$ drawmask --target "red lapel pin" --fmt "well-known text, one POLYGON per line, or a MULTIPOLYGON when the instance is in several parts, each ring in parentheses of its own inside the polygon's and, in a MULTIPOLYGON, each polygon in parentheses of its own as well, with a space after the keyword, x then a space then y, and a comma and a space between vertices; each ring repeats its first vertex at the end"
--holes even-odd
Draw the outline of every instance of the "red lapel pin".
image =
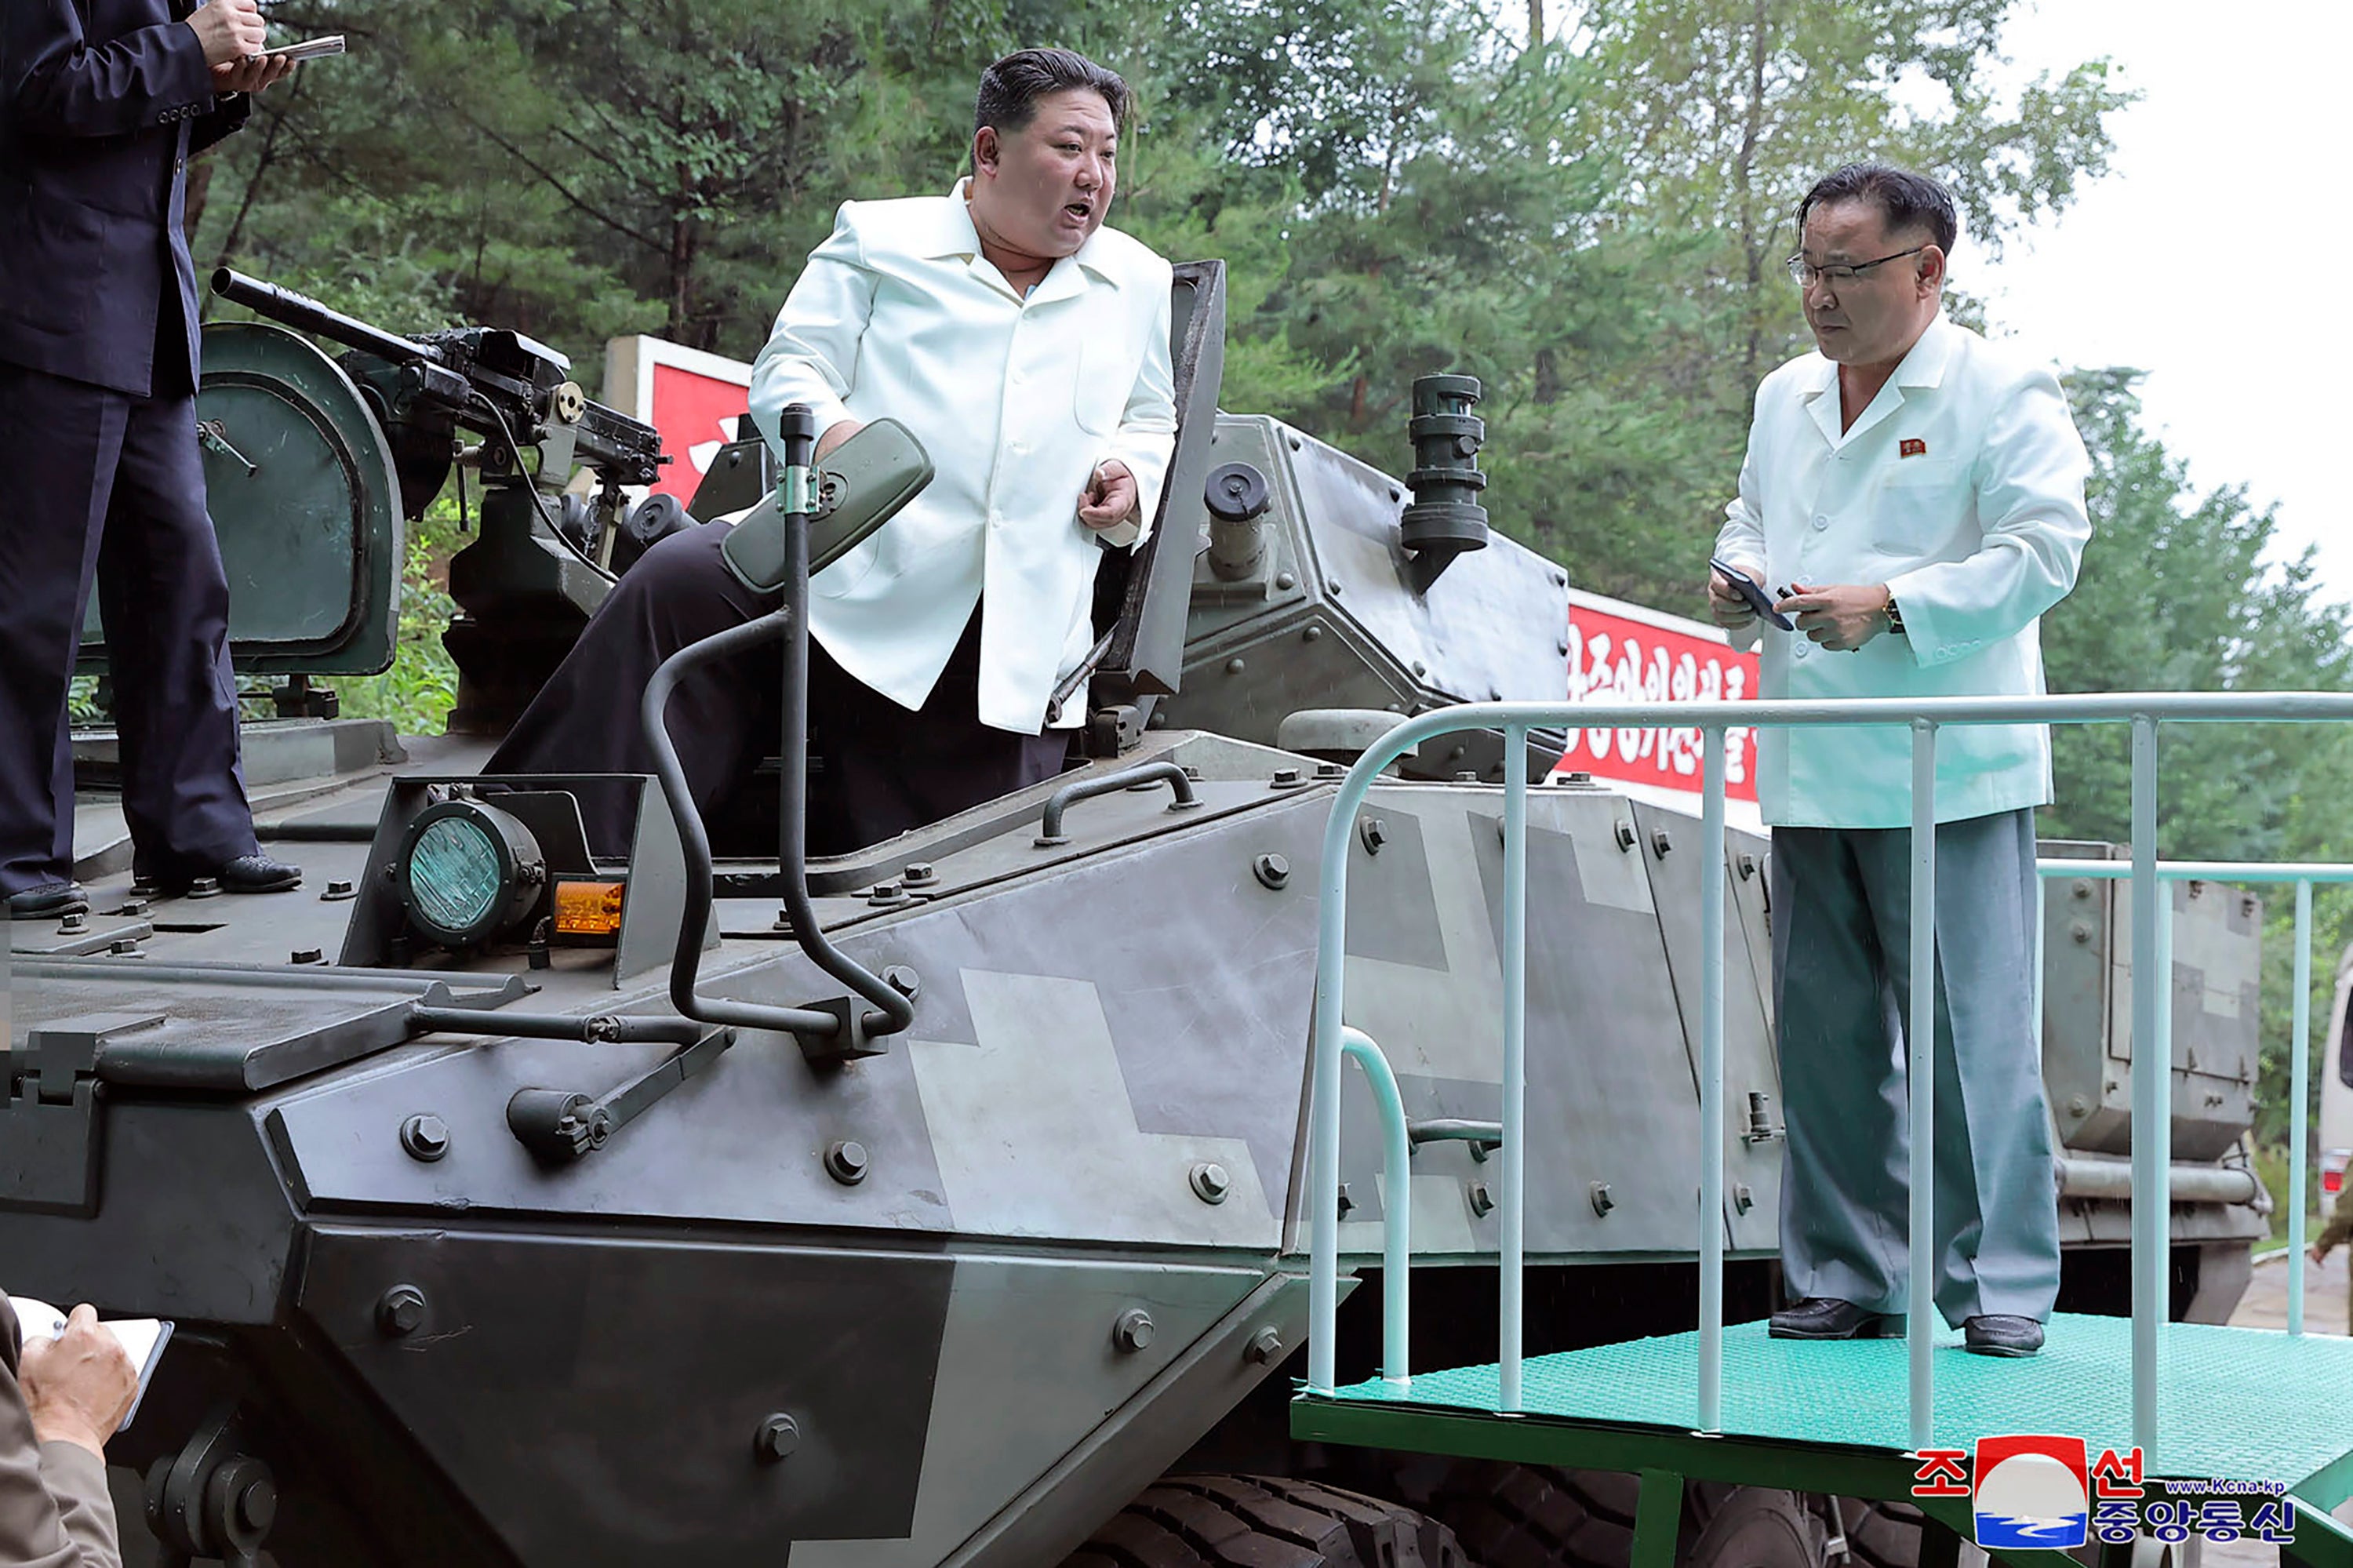
POLYGON ((1924 439, 1903 439, 1899 444, 1899 458, 1908 458, 1926 455, 1927 449, 1924 439))

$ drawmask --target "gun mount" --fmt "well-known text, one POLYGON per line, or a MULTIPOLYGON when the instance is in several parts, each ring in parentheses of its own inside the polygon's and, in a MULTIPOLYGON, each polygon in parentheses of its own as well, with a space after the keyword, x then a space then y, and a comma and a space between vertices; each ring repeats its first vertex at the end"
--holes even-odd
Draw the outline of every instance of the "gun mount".
POLYGON ((397 477, 401 512, 413 518, 442 491, 454 465, 479 471, 483 486, 479 538, 451 560, 448 584, 460 613, 445 637, 461 677, 452 729, 477 734, 501 730, 526 704, 610 588, 612 552, 630 502, 624 487, 653 483, 665 460, 653 427, 590 399, 570 375, 570 360, 555 350, 513 330, 472 325, 408 336, 393 334, 289 290, 221 268, 212 277, 216 295, 346 348, 341 364, 382 431, 397 477), (576 495, 569 487, 581 467, 596 477, 593 499, 576 495))
POLYGON ((490 484, 522 476, 549 493, 564 493, 576 467, 587 467, 598 477, 599 531, 617 517, 625 486, 652 483, 663 461, 659 433, 650 426, 589 399, 571 376, 567 356, 512 329, 472 326, 405 336, 385 331, 291 291, 221 268, 212 277, 213 292, 275 321, 341 344, 351 352, 343 361, 394 440, 406 510, 414 518, 440 492, 456 460, 464 455, 490 484), (461 429, 484 439, 479 450, 464 454, 450 440, 461 429), (536 459, 526 471, 522 464, 524 448, 536 459))

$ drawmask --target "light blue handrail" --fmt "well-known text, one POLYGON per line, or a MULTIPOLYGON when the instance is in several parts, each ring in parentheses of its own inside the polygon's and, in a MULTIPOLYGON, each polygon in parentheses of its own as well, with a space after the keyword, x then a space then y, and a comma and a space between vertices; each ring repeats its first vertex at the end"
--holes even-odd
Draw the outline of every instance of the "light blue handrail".
MULTIPOLYGON (((1359 758, 1338 787, 1324 841, 1310 1096, 1310 1393, 1333 1393, 1338 1257, 1338 1068, 1344 1034, 1346 872, 1357 812, 1374 783, 1396 759, 1442 734, 1502 730, 1506 758, 1503 967, 1503 1074, 1499 1408, 1521 1409, 1525 1118, 1526 737, 1531 728, 1698 728, 1703 736, 1702 962, 1699 1430, 1722 1430, 1723 996, 1725 735, 1733 727, 1904 726, 1913 733, 1913 972, 1933 963, 1935 744, 1942 726, 1994 724, 2129 723, 2133 728, 2132 861, 2104 873, 2133 882, 2133 1039, 2165 1040, 2167 923, 2159 920, 2157 818, 2158 725, 2189 722, 2341 722, 2353 720, 2353 693, 2171 694, 1722 703, 1475 704, 1440 709, 1404 721, 1359 758)), ((2157 1443, 2156 1332, 2166 1314, 2170 1150, 2169 1056, 2158 1052, 2159 1070, 2133 1074, 2133 1441, 2148 1450, 2157 1443)), ((1929 1443, 1934 1410, 1931 1340, 1933 1181, 1918 1181, 1911 1193, 1910 1434, 1915 1448, 1929 1443)), ((1933 1169, 1933 987, 1915 985, 1909 1031, 1913 1170, 1933 1169)), ((2308 976, 2308 884, 2341 868, 2305 867, 2299 901, 2299 976, 2308 976)), ((2303 1071, 2300 1049, 2293 1153, 2302 1159, 2303 1071)), ((2298 1043, 2309 1033, 2305 986, 2297 998, 2298 1043)))
POLYGON ((1383 1249, 1383 1350, 1381 1377, 1392 1389, 1402 1391, 1409 1385, 1410 1139, 1401 1096, 1393 1072, 1378 1045, 1358 1030, 1344 1026, 1343 1052, 1361 1068, 1373 1093, 1384 1137, 1383 1249))
MULTIPOLYGON (((2295 889, 2291 1040, 2299 1047, 2292 1051, 2289 1179, 2295 1188, 2289 1199, 2287 1333, 2300 1336, 2304 1330, 2306 1214, 2301 1189, 2307 1160, 2313 887, 2317 884, 2353 885, 2353 863, 2159 861, 2157 871, 2159 880, 2249 884, 2292 884, 2295 889)), ((2043 880, 2063 877, 2095 880, 2122 880, 2131 874, 2128 862, 2051 858, 2038 863, 2043 880)), ((2169 950, 2170 899, 2159 903, 2160 946, 2169 950)), ((2157 1038, 2169 1042, 2172 1037, 2168 1005, 2157 1038)), ((2160 973, 2169 973, 2170 964, 2158 965, 2160 973)))

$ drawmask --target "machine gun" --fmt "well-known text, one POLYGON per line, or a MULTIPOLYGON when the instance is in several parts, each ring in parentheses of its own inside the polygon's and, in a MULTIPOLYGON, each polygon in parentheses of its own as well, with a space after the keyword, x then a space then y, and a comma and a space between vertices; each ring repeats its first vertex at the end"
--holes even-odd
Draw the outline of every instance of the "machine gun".
POLYGON ((610 553, 630 503, 625 487, 651 484, 666 461, 654 428, 588 398, 558 352, 513 329, 471 326, 406 336, 390 333, 301 294, 224 268, 212 275, 213 292, 273 320, 349 349, 339 362, 383 433, 396 473, 401 513, 414 519, 439 494, 455 465, 479 471, 483 486, 479 538, 450 561, 449 589, 460 610, 445 637, 461 677, 452 731, 501 731, 539 688, 611 587, 610 553), (571 493, 572 475, 583 466, 597 476, 593 499, 571 493))
POLYGON ((459 456, 478 466, 491 486, 511 476, 526 477, 542 492, 563 493, 575 466, 586 466, 597 474, 596 535, 616 522, 628 503, 622 486, 653 483, 664 461, 659 433, 650 426, 589 399, 570 376, 570 361, 559 352, 512 329, 470 326, 407 337, 386 332, 291 291, 222 268, 211 279, 215 293, 280 323, 336 343, 353 352, 343 362, 393 440, 406 513, 415 518, 439 492, 459 456), (485 438, 480 451, 462 451, 450 439, 461 428, 485 438), (522 474, 519 453, 528 446, 538 459, 527 475, 522 474))

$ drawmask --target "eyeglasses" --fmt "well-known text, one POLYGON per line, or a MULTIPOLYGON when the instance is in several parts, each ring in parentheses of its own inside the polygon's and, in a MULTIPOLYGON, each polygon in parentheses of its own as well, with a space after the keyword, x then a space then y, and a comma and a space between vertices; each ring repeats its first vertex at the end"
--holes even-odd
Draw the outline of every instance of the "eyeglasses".
POLYGON ((1818 281, 1826 281, 1834 286, 1859 280, 1864 273, 1887 262, 1917 254, 1930 247, 1925 244, 1862 263, 1816 265, 1806 260, 1801 254, 1788 259, 1787 268, 1794 282, 1802 289, 1811 288, 1818 281))

